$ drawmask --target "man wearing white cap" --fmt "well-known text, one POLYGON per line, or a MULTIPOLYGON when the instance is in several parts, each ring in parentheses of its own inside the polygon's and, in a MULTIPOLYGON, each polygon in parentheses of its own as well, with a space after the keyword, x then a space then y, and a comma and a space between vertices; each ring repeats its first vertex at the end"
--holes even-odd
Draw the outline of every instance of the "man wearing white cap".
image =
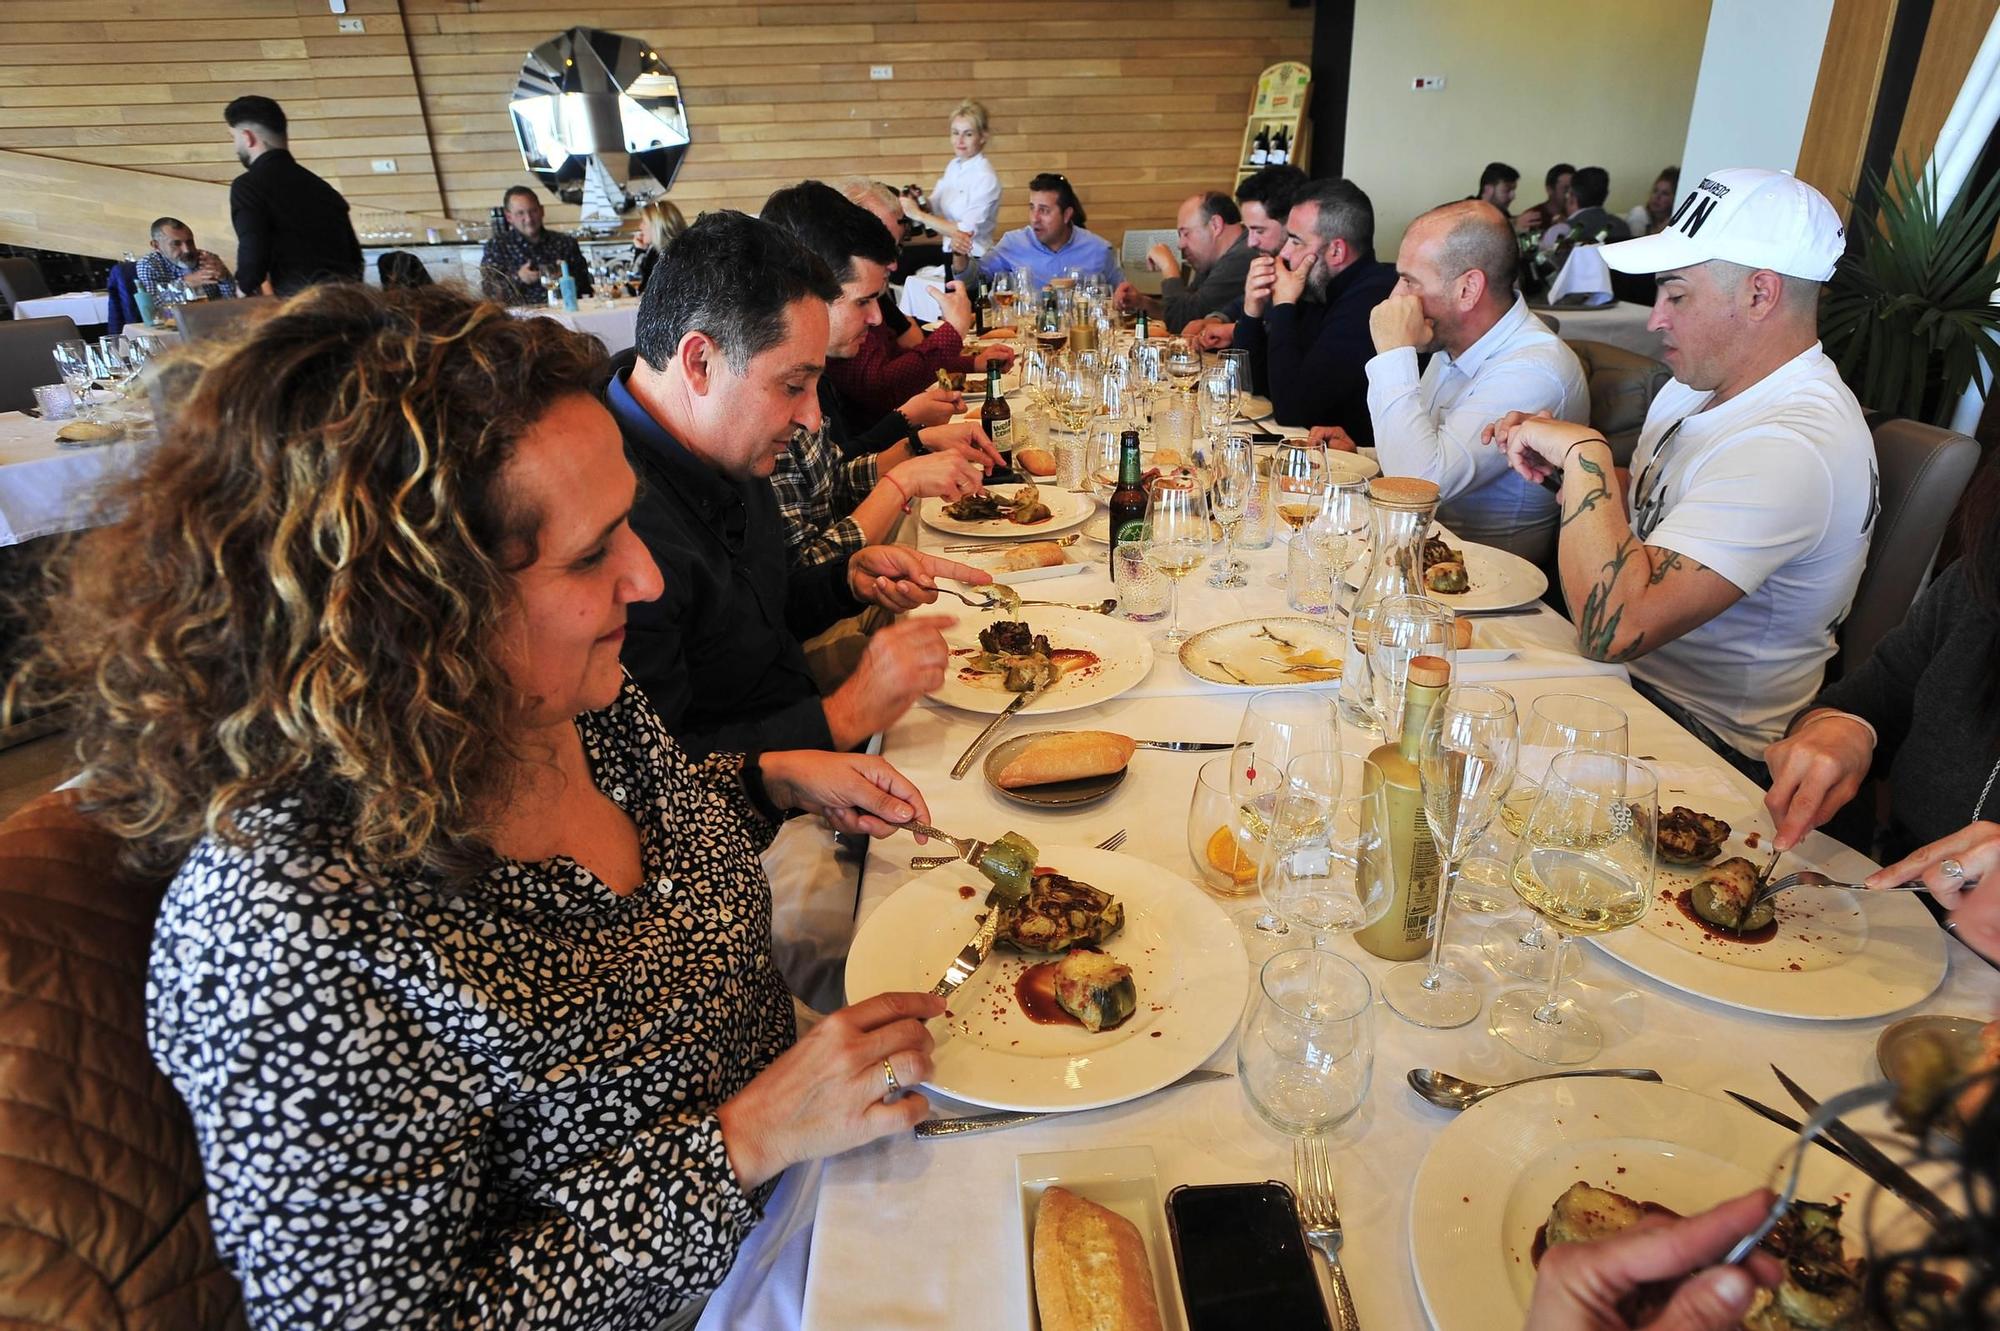
POLYGON ((1638 687, 1741 768, 1762 780, 1762 751, 1816 692, 1862 571, 1878 503, 1874 451, 1860 407, 1819 345, 1816 328, 1818 294, 1843 254, 1844 229, 1823 195, 1784 172, 1735 168, 1712 173, 1691 190, 1661 233, 1601 248, 1612 269, 1657 275, 1658 295, 1651 321, 1676 380, 1653 401, 1627 478, 1616 470, 1608 444, 1588 427, 1513 412, 1488 429, 1518 472, 1534 481, 1559 476, 1561 580, 1584 654, 1598 660, 1629 661, 1638 687))

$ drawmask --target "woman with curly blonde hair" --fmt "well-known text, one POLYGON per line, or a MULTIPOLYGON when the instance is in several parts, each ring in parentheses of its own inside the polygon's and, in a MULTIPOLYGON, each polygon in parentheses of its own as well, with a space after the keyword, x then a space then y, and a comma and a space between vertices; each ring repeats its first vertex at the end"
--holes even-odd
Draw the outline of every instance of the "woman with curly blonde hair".
POLYGON ((836 1013, 801 1040, 771 954, 769 887, 757 860, 787 807, 876 835, 925 810, 920 796, 879 758, 793 752, 687 758, 618 665, 627 607, 659 595, 658 569, 626 521, 636 486, 611 415, 586 390, 603 368, 594 340, 437 288, 391 294, 333 284, 312 289, 203 366, 147 466, 118 496, 127 516, 83 537, 68 556, 27 694, 76 709, 88 807, 147 864, 178 865, 156 925, 148 984, 150 1046, 192 1111, 217 1239, 257 1325, 545 1324, 650 1329, 685 1323, 723 1278, 785 1169, 914 1123, 923 1098, 884 1095, 928 1076, 930 996, 885 994, 836 1013))

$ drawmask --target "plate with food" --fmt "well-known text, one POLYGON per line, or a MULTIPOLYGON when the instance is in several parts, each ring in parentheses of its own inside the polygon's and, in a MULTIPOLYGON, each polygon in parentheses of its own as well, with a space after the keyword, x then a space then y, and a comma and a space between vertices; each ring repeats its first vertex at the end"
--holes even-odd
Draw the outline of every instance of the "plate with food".
POLYGON ((1028 1154, 1018 1157, 1016 1168, 1028 1277, 1029 1331, 1099 1325, 1179 1331, 1185 1324, 1175 1286, 1173 1254, 1165 1228, 1154 1153, 1148 1146, 1126 1146, 1028 1154), (1101 1323, 1089 1320, 1093 1313, 1110 1319, 1101 1323))
MULTIPOLYGON (((1712 810, 1675 805, 1661 811, 1654 899, 1638 926, 1588 940, 1633 969, 1678 989, 1749 1011, 1804 1019, 1839 1020, 1875 1017, 1902 1010, 1928 996, 1942 980, 1948 963, 1942 933, 1914 894, 1795 888, 1746 914, 1756 882, 1771 857, 1759 831, 1743 832, 1712 810)), ((1773 875, 1817 867, 1789 853, 1778 860, 1773 875)), ((1748 814, 1735 816, 1740 828, 1753 822, 1748 814)))
POLYGON ((1112 699, 1144 680, 1153 667, 1152 647, 1140 626, 1104 615, 1056 607, 1024 606, 1018 613, 979 618, 963 616, 943 633, 950 653, 945 682, 928 696, 938 702, 976 712, 997 713, 1006 709, 1022 692, 1041 691, 1021 709, 1026 715, 1070 711, 1112 699))
POLYGON ((1011 738, 990 749, 982 765, 988 783, 1006 799, 1039 807, 1067 808, 1095 801, 1118 787, 1124 780, 1136 746, 1131 738, 1112 731, 1045 731, 1011 738))
POLYGON ((983 569, 1010 584, 1079 574, 1092 567, 1102 567, 1102 555, 1093 559, 1087 550, 1080 557, 1074 547, 1066 547, 1058 540, 1028 540, 991 549, 954 554, 950 557, 971 566, 983 569))
POLYGON ((949 1000, 946 1016, 931 1024, 936 1043, 930 1089, 963 1101, 996 1108, 1036 1111, 1078 1110, 1123 1102, 1161 1088, 1202 1064, 1229 1037, 1242 1007, 1248 964, 1242 944, 1219 905, 1193 884, 1139 857, 1079 847, 1047 846, 1034 853, 1028 891, 1010 908, 980 873, 958 862, 924 874, 889 896, 862 922, 849 952, 845 980, 850 998, 888 991, 928 991, 994 908, 1008 910, 991 955, 949 1000))
POLYGON ((1531 562, 1502 549, 1438 536, 1427 538, 1423 551, 1423 577, 1426 593, 1457 610, 1497 610, 1520 606, 1540 598, 1549 586, 1546 575, 1531 562))
POLYGON ((1079 525, 1091 518, 1095 508, 1090 498, 1051 486, 1020 484, 995 486, 948 504, 937 496, 925 498, 917 509, 924 524, 949 534, 987 539, 1051 535, 1079 525))
POLYGON ((1343 632, 1329 622, 1305 617, 1267 617, 1222 624, 1194 634, 1181 645, 1179 659, 1183 669, 1200 680, 1221 685, 1263 688, 1296 685, 1338 685, 1345 648, 1343 632))
MULTIPOLYGON (((1669 1085, 1581 1077, 1519 1087, 1475 1105, 1445 1125, 1418 1170, 1410 1210, 1410 1240, 1416 1284, 1437 1331, 1488 1331, 1522 1325, 1541 1257, 1549 1245, 1606 1238, 1654 1214, 1691 1214, 1774 1181, 1792 1146, 1793 1134, 1735 1105, 1669 1085)), ((1805 1152, 1796 1205, 1765 1246, 1787 1269, 1778 1293, 1761 1293, 1746 1324, 1766 1331, 1871 1325, 1838 1318, 1794 1322, 1787 1309, 1852 1305, 1865 1274, 1860 1264, 1870 1239, 1906 1247, 1928 1232, 1908 1209, 1828 1151, 1805 1152)))

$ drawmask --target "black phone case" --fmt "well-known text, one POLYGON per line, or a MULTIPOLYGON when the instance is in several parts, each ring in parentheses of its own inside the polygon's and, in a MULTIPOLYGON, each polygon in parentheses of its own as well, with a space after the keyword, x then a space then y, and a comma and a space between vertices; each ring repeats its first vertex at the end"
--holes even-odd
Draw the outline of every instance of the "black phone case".
MULTIPOLYGON (((1164 1202, 1176 1270, 1176 1282, 1191 1331, 1205 1331, 1196 1321, 1195 1293, 1187 1287, 1188 1264, 1185 1258, 1177 1203, 1184 1194, 1226 1191, 1253 1191, 1271 1189, 1280 1194, 1294 1226, 1300 1226, 1296 1198, 1288 1184, 1278 1180, 1267 1180, 1261 1183, 1241 1183, 1206 1185, 1180 1184, 1169 1191, 1164 1202)), ((1298 1269, 1302 1287, 1312 1292, 1311 1305, 1319 1309, 1321 1319, 1312 1325, 1288 1326, 1284 1331, 1335 1331, 1331 1314, 1325 1303, 1325 1292, 1312 1251, 1306 1246, 1301 1225, 1299 1229, 1302 1259, 1298 1269)))

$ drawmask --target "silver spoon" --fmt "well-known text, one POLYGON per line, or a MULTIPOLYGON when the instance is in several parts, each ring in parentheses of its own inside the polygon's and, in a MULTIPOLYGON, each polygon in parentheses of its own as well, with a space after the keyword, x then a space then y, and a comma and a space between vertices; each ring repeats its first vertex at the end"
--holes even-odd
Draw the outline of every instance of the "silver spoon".
POLYGON ((1622 1068, 1618 1069, 1584 1069, 1539 1075, 1499 1084, 1485 1084, 1471 1081, 1431 1069, 1413 1069, 1406 1076, 1413 1091, 1432 1104, 1451 1110, 1462 1110, 1508 1088, 1557 1078, 1578 1077, 1611 1077, 1659 1083, 1663 1080, 1659 1072, 1649 1069, 1622 1068))

